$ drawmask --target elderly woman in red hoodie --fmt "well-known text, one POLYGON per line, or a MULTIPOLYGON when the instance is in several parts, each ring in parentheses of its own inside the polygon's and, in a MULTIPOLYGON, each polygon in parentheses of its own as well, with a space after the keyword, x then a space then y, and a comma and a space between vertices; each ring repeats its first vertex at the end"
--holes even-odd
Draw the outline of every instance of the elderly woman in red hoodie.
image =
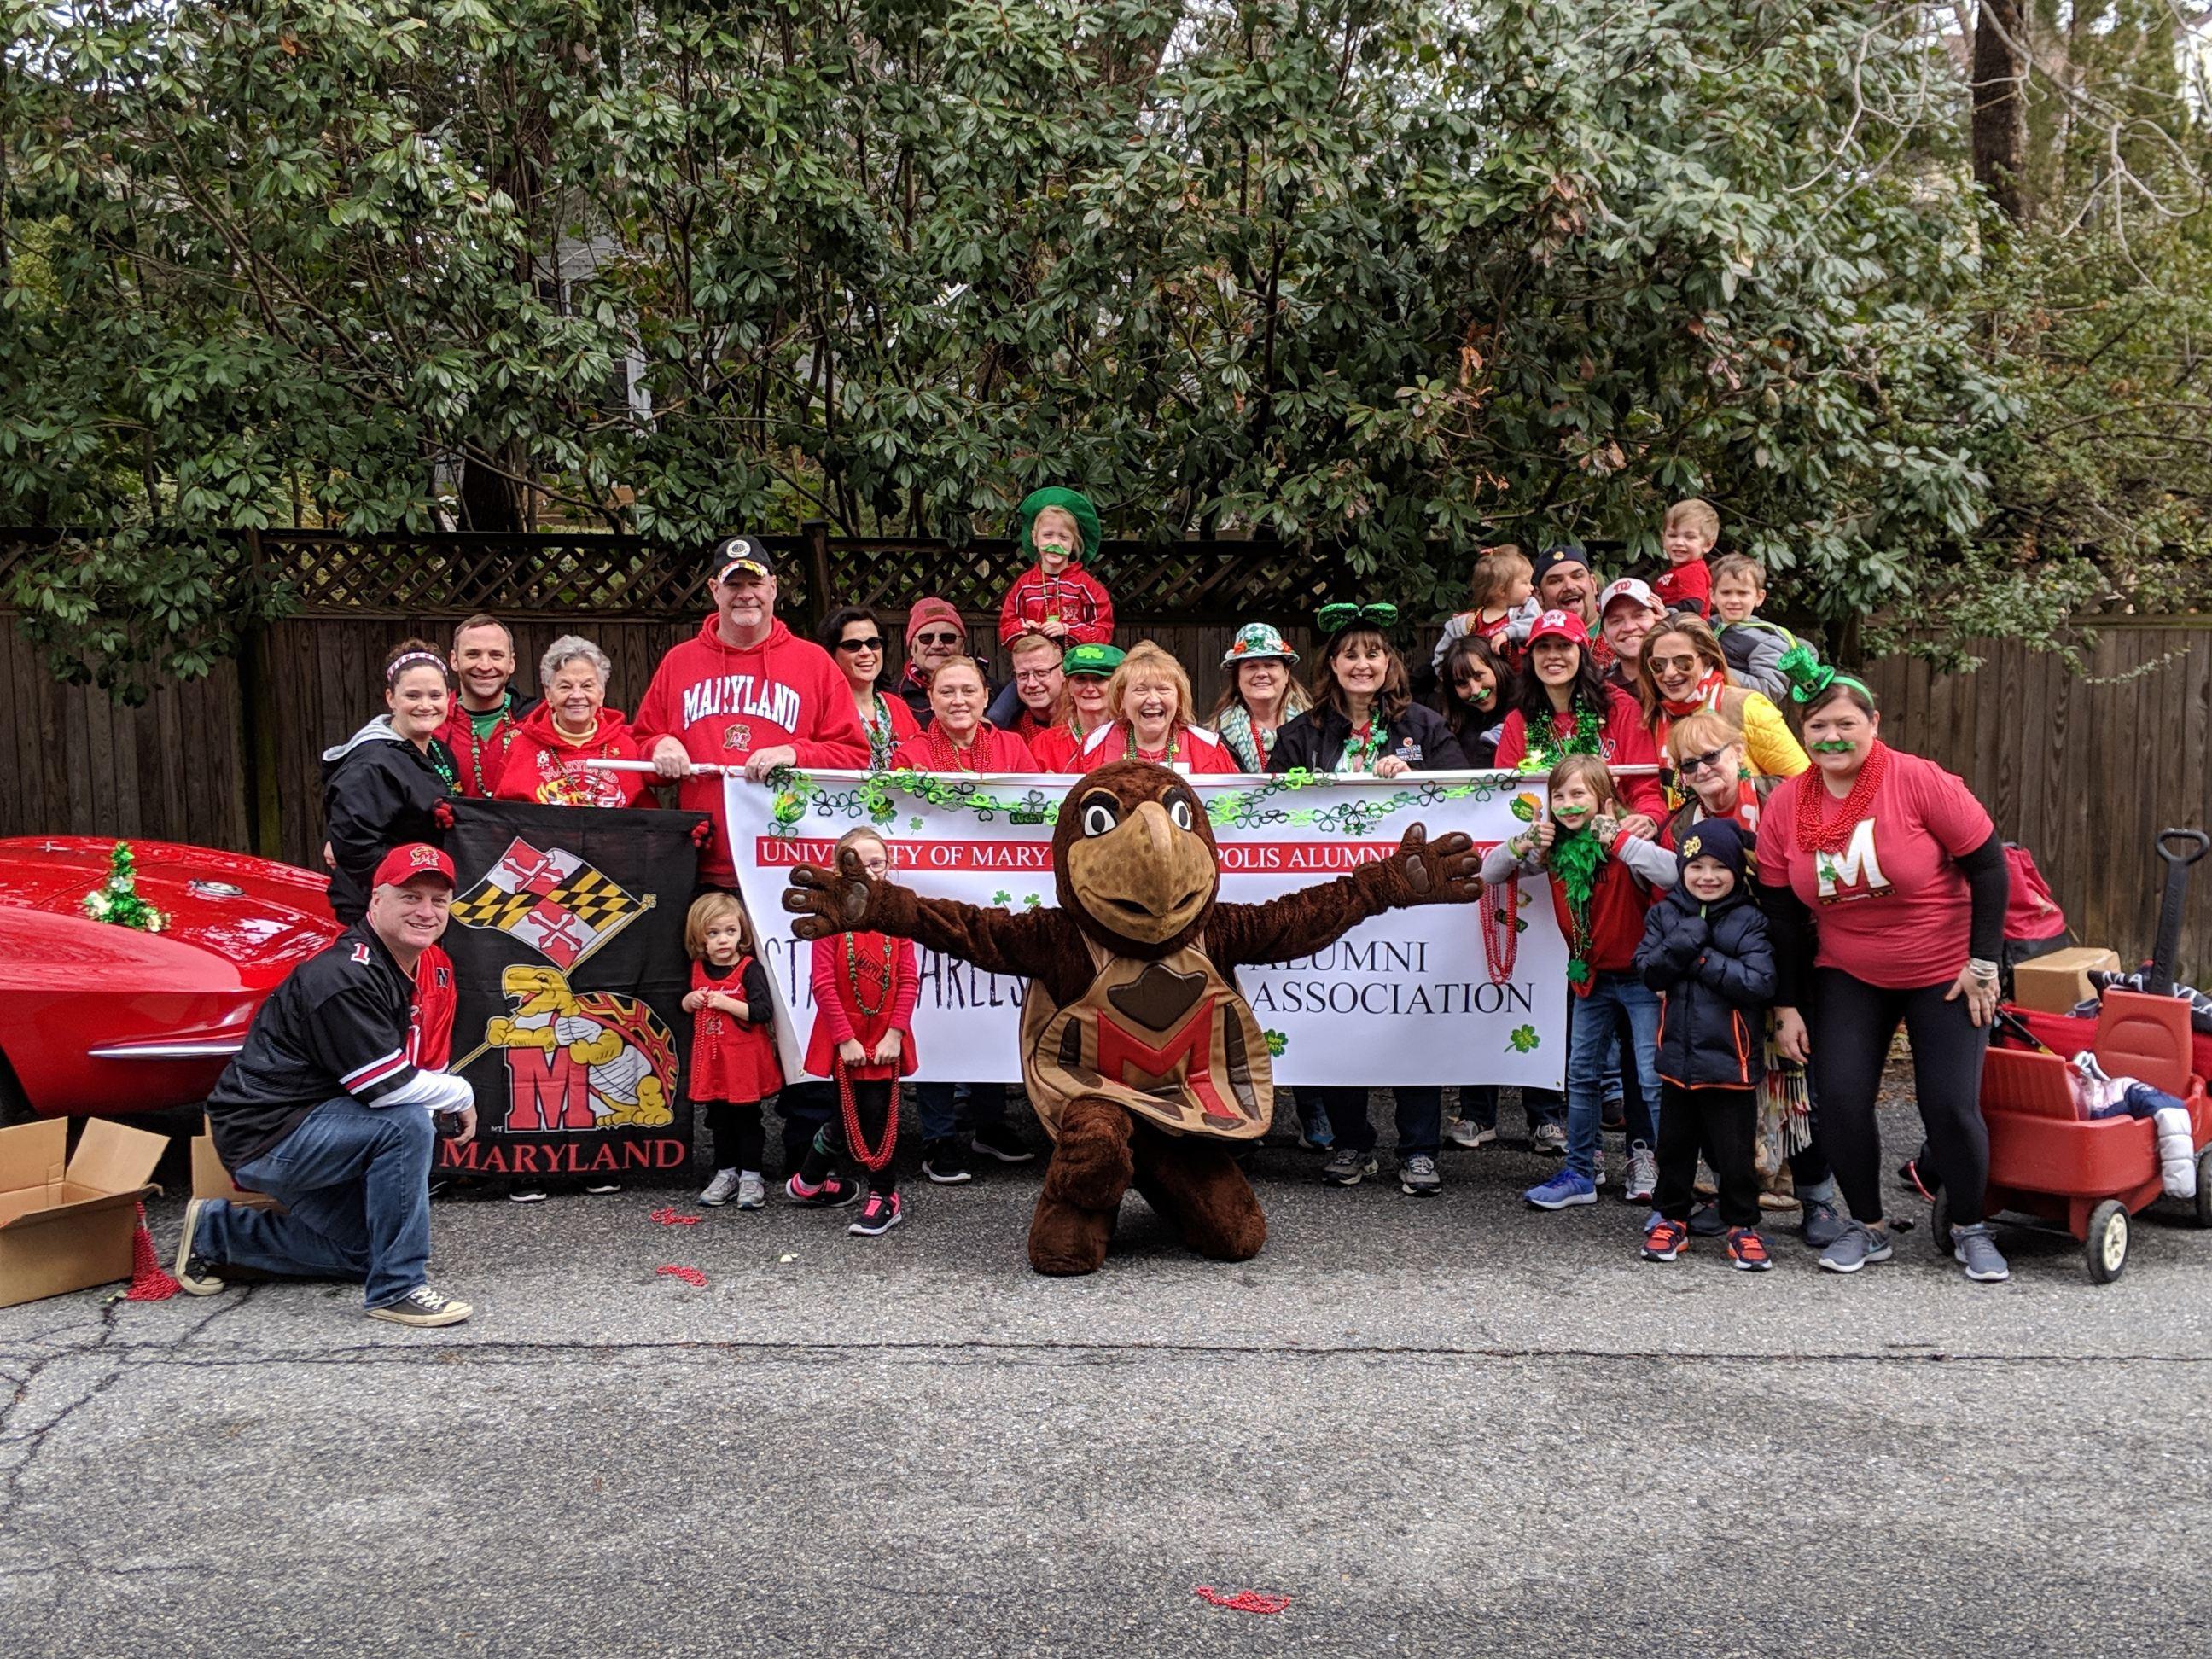
POLYGON ((583 764, 589 760, 639 761, 642 752, 622 711, 605 706, 612 663, 593 641, 574 635, 556 639, 541 660, 539 683, 544 692, 543 702, 525 718, 510 743, 495 798, 562 805, 621 807, 638 805, 653 781, 649 774, 600 769, 583 764))

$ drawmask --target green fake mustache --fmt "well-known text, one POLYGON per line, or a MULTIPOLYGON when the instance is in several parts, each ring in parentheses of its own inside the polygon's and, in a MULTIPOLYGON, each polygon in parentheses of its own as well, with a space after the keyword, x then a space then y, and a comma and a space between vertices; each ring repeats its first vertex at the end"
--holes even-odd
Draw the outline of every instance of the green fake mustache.
POLYGON ((1838 738, 1820 741, 1808 746, 1813 753, 1855 753, 1857 746, 1854 742, 1838 738))
POLYGON ((1041 544, 1038 549, 1040 554, 1055 554, 1064 557, 1072 556, 1073 550, 1065 544, 1054 541, 1041 544))
POLYGON ((1571 825, 1589 817, 1595 809, 1589 807, 1572 805, 1554 806, 1552 812, 1554 818, 1571 825))

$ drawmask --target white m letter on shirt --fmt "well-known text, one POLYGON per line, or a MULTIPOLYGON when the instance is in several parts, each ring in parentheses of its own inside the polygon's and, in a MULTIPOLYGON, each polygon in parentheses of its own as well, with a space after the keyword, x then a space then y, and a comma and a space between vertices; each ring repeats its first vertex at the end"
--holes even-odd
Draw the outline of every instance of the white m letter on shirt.
POLYGON ((1871 817, 1858 822, 1845 848, 1839 854, 1815 853, 1818 896, 1826 903, 1843 898, 1866 896, 1888 891, 1891 887, 1881 870, 1875 842, 1875 821, 1871 817))

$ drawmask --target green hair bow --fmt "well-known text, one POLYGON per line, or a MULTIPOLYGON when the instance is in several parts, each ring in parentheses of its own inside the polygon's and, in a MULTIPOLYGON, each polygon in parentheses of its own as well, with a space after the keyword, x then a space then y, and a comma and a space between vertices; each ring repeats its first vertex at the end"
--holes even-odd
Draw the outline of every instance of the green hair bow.
POLYGON ((1382 631, 1396 625, 1400 609, 1394 603, 1383 602, 1364 604, 1337 602, 1323 605, 1317 614, 1317 625, 1323 636, 1333 635, 1361 623, 1382 631))
POLYGON ((1777 669, 1790 683, 1790 699, 1801 705, 1808 703, 1838 683, 1855 689, 1872 702, 1875 699, 1871 689, 1861 679, 1842 673, 1833 666, 1820 662, 1810 647, 1801 641, 1794 645, 1777 661, 1777 669))

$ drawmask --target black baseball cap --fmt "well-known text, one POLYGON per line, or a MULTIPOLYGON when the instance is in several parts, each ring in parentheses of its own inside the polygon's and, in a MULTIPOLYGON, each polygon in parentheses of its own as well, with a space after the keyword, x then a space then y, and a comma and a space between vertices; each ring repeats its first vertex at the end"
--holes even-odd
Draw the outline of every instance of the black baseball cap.
POLYGON ((1563 566, 1578 567, 1587 572, 1590 568, 1589 561, 1582 547, 1573 544, 1565 544, 1543 550, 1534 562, 1532 580, 1539 584, 1550 571, 1563 566))
POLYGON ((735 574, 750 574, 769 579, 775 574, 772 559, 763 543, 755 538, 736 534, 716 544, 709 555, 708 568, 710 577, 717 582, 726 582, 735 574))

